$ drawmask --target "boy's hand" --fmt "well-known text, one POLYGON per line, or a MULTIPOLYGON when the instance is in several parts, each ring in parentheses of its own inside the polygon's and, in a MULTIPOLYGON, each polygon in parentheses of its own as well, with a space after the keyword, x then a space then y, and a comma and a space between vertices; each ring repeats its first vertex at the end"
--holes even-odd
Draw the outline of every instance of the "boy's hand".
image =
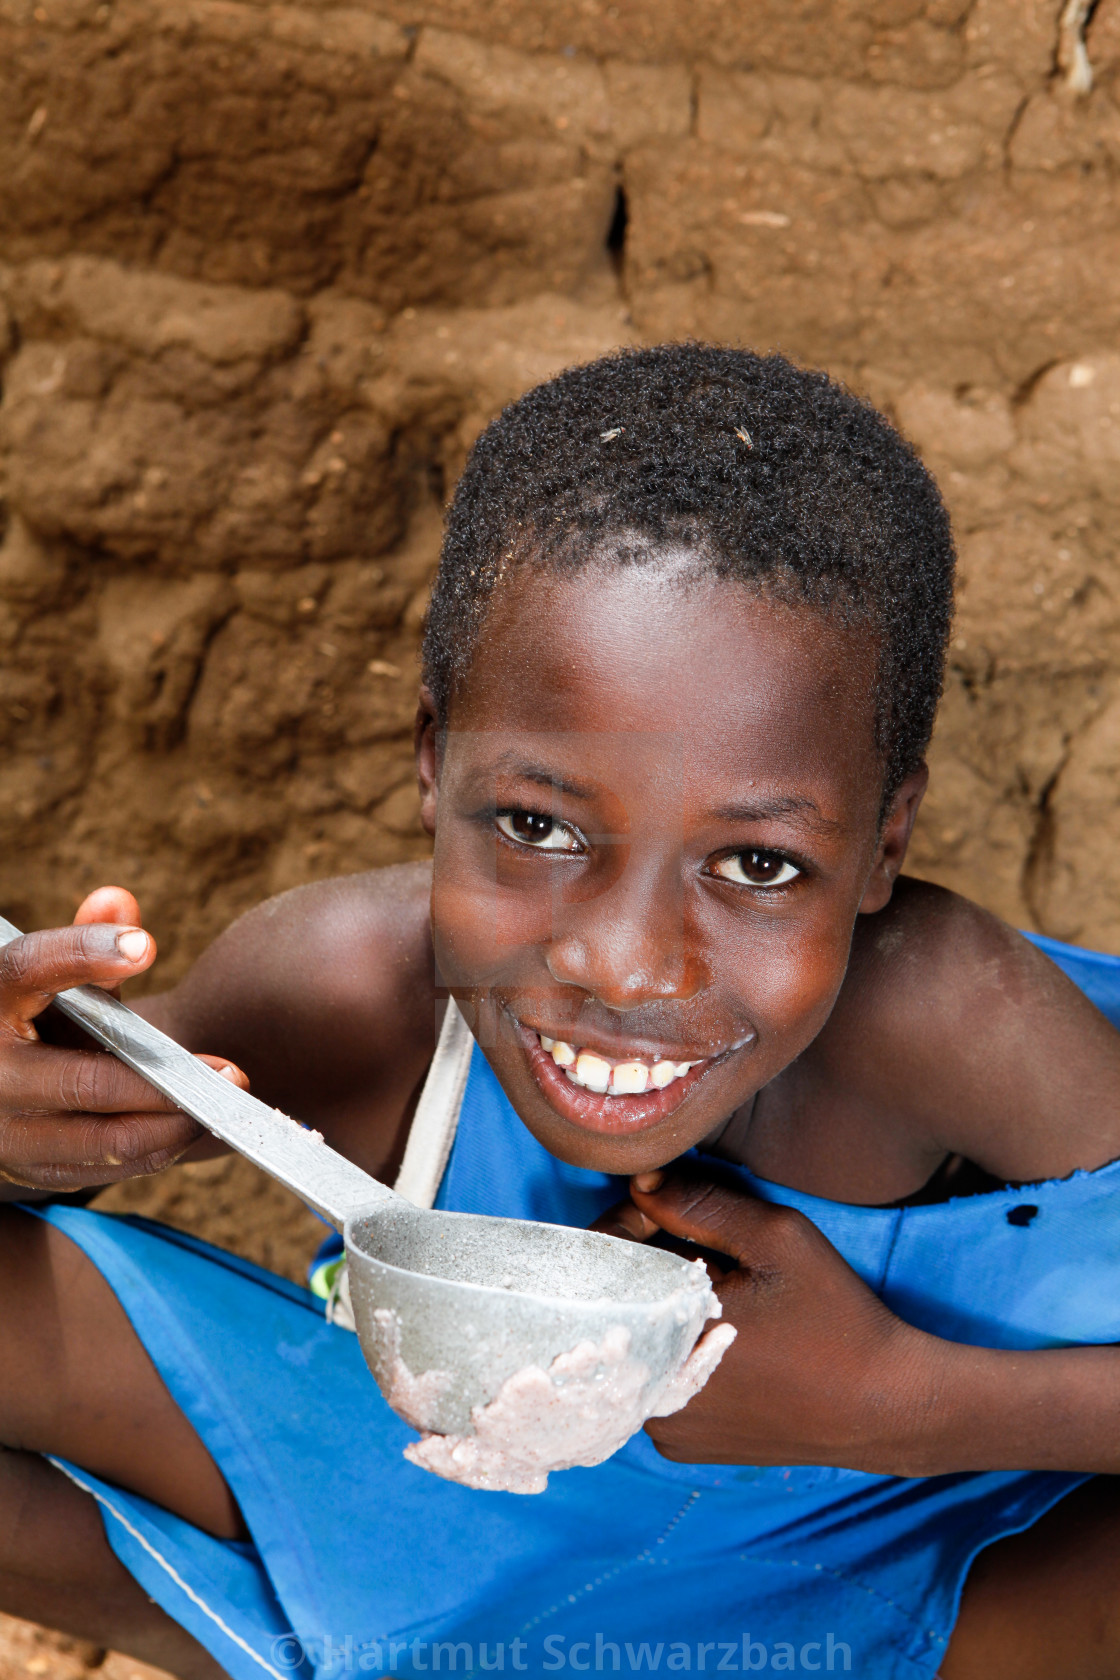
POLYGON ((907 1474, 901 1442, 912 1438, 915 1412, 921 1410, 926 1387, 929 1338, 892 1315, 809 1220, 794 1210, 769 1204, 676 1167, 663 1173, 640 1175, 631 1182, 632 1199, 597 1222, 597 1228, 642 1240, 661 1230, 727 1256, 726 1271, 709 1265, 725 1318, 739 1333, 705 1387, 679 1413, 648 1421, 646 1430, 663 1456, 676 1461, 751 1464, 827 1464, 890 1474, 907 1474))
MULTIPOLYGON (((202 1129, 114 1056, 98 1050, 62 1048, 42 1042, 35 1023, 58 991, 88 982, 114 992, 123 981, 146 971, 156 956, 155 941, 139 927, 140 915, 135 897, 120 888, 105 887, 89 895, 76 913, 74 926, 26 935, 0 948, 0 1200, 14 1199, 3 1184, 62 1192, 154 1172, 176 1160, 198 1137, 202 1129)), ((248 1085, 243 1074, 221 1057, 200 1057, 240 1085, 248 1085)))

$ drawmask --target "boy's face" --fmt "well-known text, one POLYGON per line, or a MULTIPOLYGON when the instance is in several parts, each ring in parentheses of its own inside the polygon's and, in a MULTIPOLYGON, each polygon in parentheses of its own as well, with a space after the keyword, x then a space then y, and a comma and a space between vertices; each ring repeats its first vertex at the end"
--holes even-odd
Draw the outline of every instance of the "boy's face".
POLYGON ((663 1164, 702 1139, 802 1052, 826 1022, 845 973, 855 915, 886 903, 920 797, 922 778, 912 778, 880 835, 881 764, 873 739, 873 652, 867 638, 811 611, 768 603, 741 585, 692 574, 678 570, 590 568, 567 580, 518 571, 493 605, 467 681, 454 703, 438 774, 431 718, 419 741, 426 818, 435 829, 432 919, 437 961, 520 1117, 551 1153, 578 1166, 625 1174, 663 1164))

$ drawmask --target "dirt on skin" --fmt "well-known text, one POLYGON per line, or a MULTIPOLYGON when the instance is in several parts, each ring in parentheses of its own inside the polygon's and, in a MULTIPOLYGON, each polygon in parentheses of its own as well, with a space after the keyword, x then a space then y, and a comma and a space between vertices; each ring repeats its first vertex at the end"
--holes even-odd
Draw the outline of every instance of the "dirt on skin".
MULTIPOLYGON (((479 427, 532 382, 619 344, 689 334, 781 349, 840 374, 891 412, 939 476, 957 524, 963 582, 949 680, 912 864, 1024 926, 1120 952, 1120 572, 1120 214, 1120 0, 1098 0, 1085 42, 1093 86, 1071 86, 1077 44, 1060 37, 1061 0, 592 0, 380 0, 379 8, 197 0, 0 0, 0 908, 27 928, 67 919, 91 885, 116 880, 136 890, 162 947, 155 983, 168 983, 234 915, 266 895, 320 876, 424 856, 408 749, 418 638, 446 498, 479 427)), ((152 1212, 300 1276, 319 1225, 242 1163, 225 1162, 110 1191, 102 1205, 152 1212)))

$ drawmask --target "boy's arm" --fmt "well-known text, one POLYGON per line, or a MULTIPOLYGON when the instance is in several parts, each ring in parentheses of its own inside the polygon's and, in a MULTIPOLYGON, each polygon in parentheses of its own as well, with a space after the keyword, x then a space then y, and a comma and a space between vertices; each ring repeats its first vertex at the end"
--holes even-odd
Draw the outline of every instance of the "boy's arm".
MULTIPOLYGON (((391 1171, 407 1112, 434 1045, 436 1008, 427 913, 429 882, 425 866, 405 866, 301 889, 260 906, 226 931, 174 990, 138 1001, 139 1011, 218 1067, 228 1062, 247 1073, 257 1095, 318 1126, 334 1145, 374 1173, 391 1171)), ((155 944, 139 931, 131 936, 139 955, 118 949, 119 924, 139 923, 136 901, 119 889, 103 889, 85 901, 75 927, 33 934, 0 951, 0 1201, 22 1196, 28 1186, 57 1193, 154 1171, 189 1151, 201 1130, 113 1057, 91 1050, 48 1007, 54 991, 83 982, 115 986, 150 967, 155 944)))
POLYGON ((889 1202, 915 1192, 946 1155, 962 1155, 1005 1183, 1032 1183, 1096 1168, 1120 1156, 1120 1035, 1054 964, 1013 929, 965 899, 929 884, 903 879, 886 910, 858 921, 849 973, 832 1016, 791 1079, 806 1081, 805 1106, 817 1131, 802 1140, 802 1153, 829 1160, 831 1177, 820 1193, 839 1200, 889 1202), (830 1143, 841 1136, 851 1172, 860 1176, 849 1191, 834 1176, 843 1170, 830 1143), (876 1163, 890 1167, 879 1194, 874 1188, 876 1163))
POLYGON ((633 1181, 633 1205, 615 1212, 624 1227, 615 1233, 648 1238, 658 1227, 731 1257, 728 1270, 716 1285, 725 1318, 739 1333, 706 1386, 681 1412, 646 1424, 658 1451, 677 1461, 749 1464, 824 1464, 908 1477, 1009 1468, 1120 1473, 1120 1349, 1105 1347, 1012 1352, 953 1344, 912 1328, 890 1312, 804 1216, 678 1170, 633 1181), (655 1191, 637 1188, 662 1178, 655 1191))

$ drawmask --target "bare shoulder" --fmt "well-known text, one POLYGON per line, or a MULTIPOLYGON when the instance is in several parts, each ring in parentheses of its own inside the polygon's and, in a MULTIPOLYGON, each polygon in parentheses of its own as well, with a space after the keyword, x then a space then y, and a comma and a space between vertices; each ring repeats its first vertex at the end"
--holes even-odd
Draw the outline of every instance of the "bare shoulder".
POLYGON ((964 898, 928 883, 903 878, 885 910, 858 923, 848 979, 824 1035, 836 1055, 845 1041, 865 1047, 857 1061, 848 1053, 848 1076, 866 1087, 866 1097, 881 1111, 905 1118, 917 1137, 946 1152, 963 1154, 999 1177, 1021 1182, 1064 1175, 1078 1168, 1093 1168, 1120 1155, 1120 1035, 1046 956, 1005 923, 964 898))
POLYGON ((434 1045, 436 993, 429 921, 430 865, 413 863, 300 887, 261 904, 237 920, 209 947, 176 989, 153 999, 145 1010, 192 1049, 227 1055, 245 1069, 257 1094, 310 1120, 355 1107, 401 1106, 424 1071, 434 1045))

